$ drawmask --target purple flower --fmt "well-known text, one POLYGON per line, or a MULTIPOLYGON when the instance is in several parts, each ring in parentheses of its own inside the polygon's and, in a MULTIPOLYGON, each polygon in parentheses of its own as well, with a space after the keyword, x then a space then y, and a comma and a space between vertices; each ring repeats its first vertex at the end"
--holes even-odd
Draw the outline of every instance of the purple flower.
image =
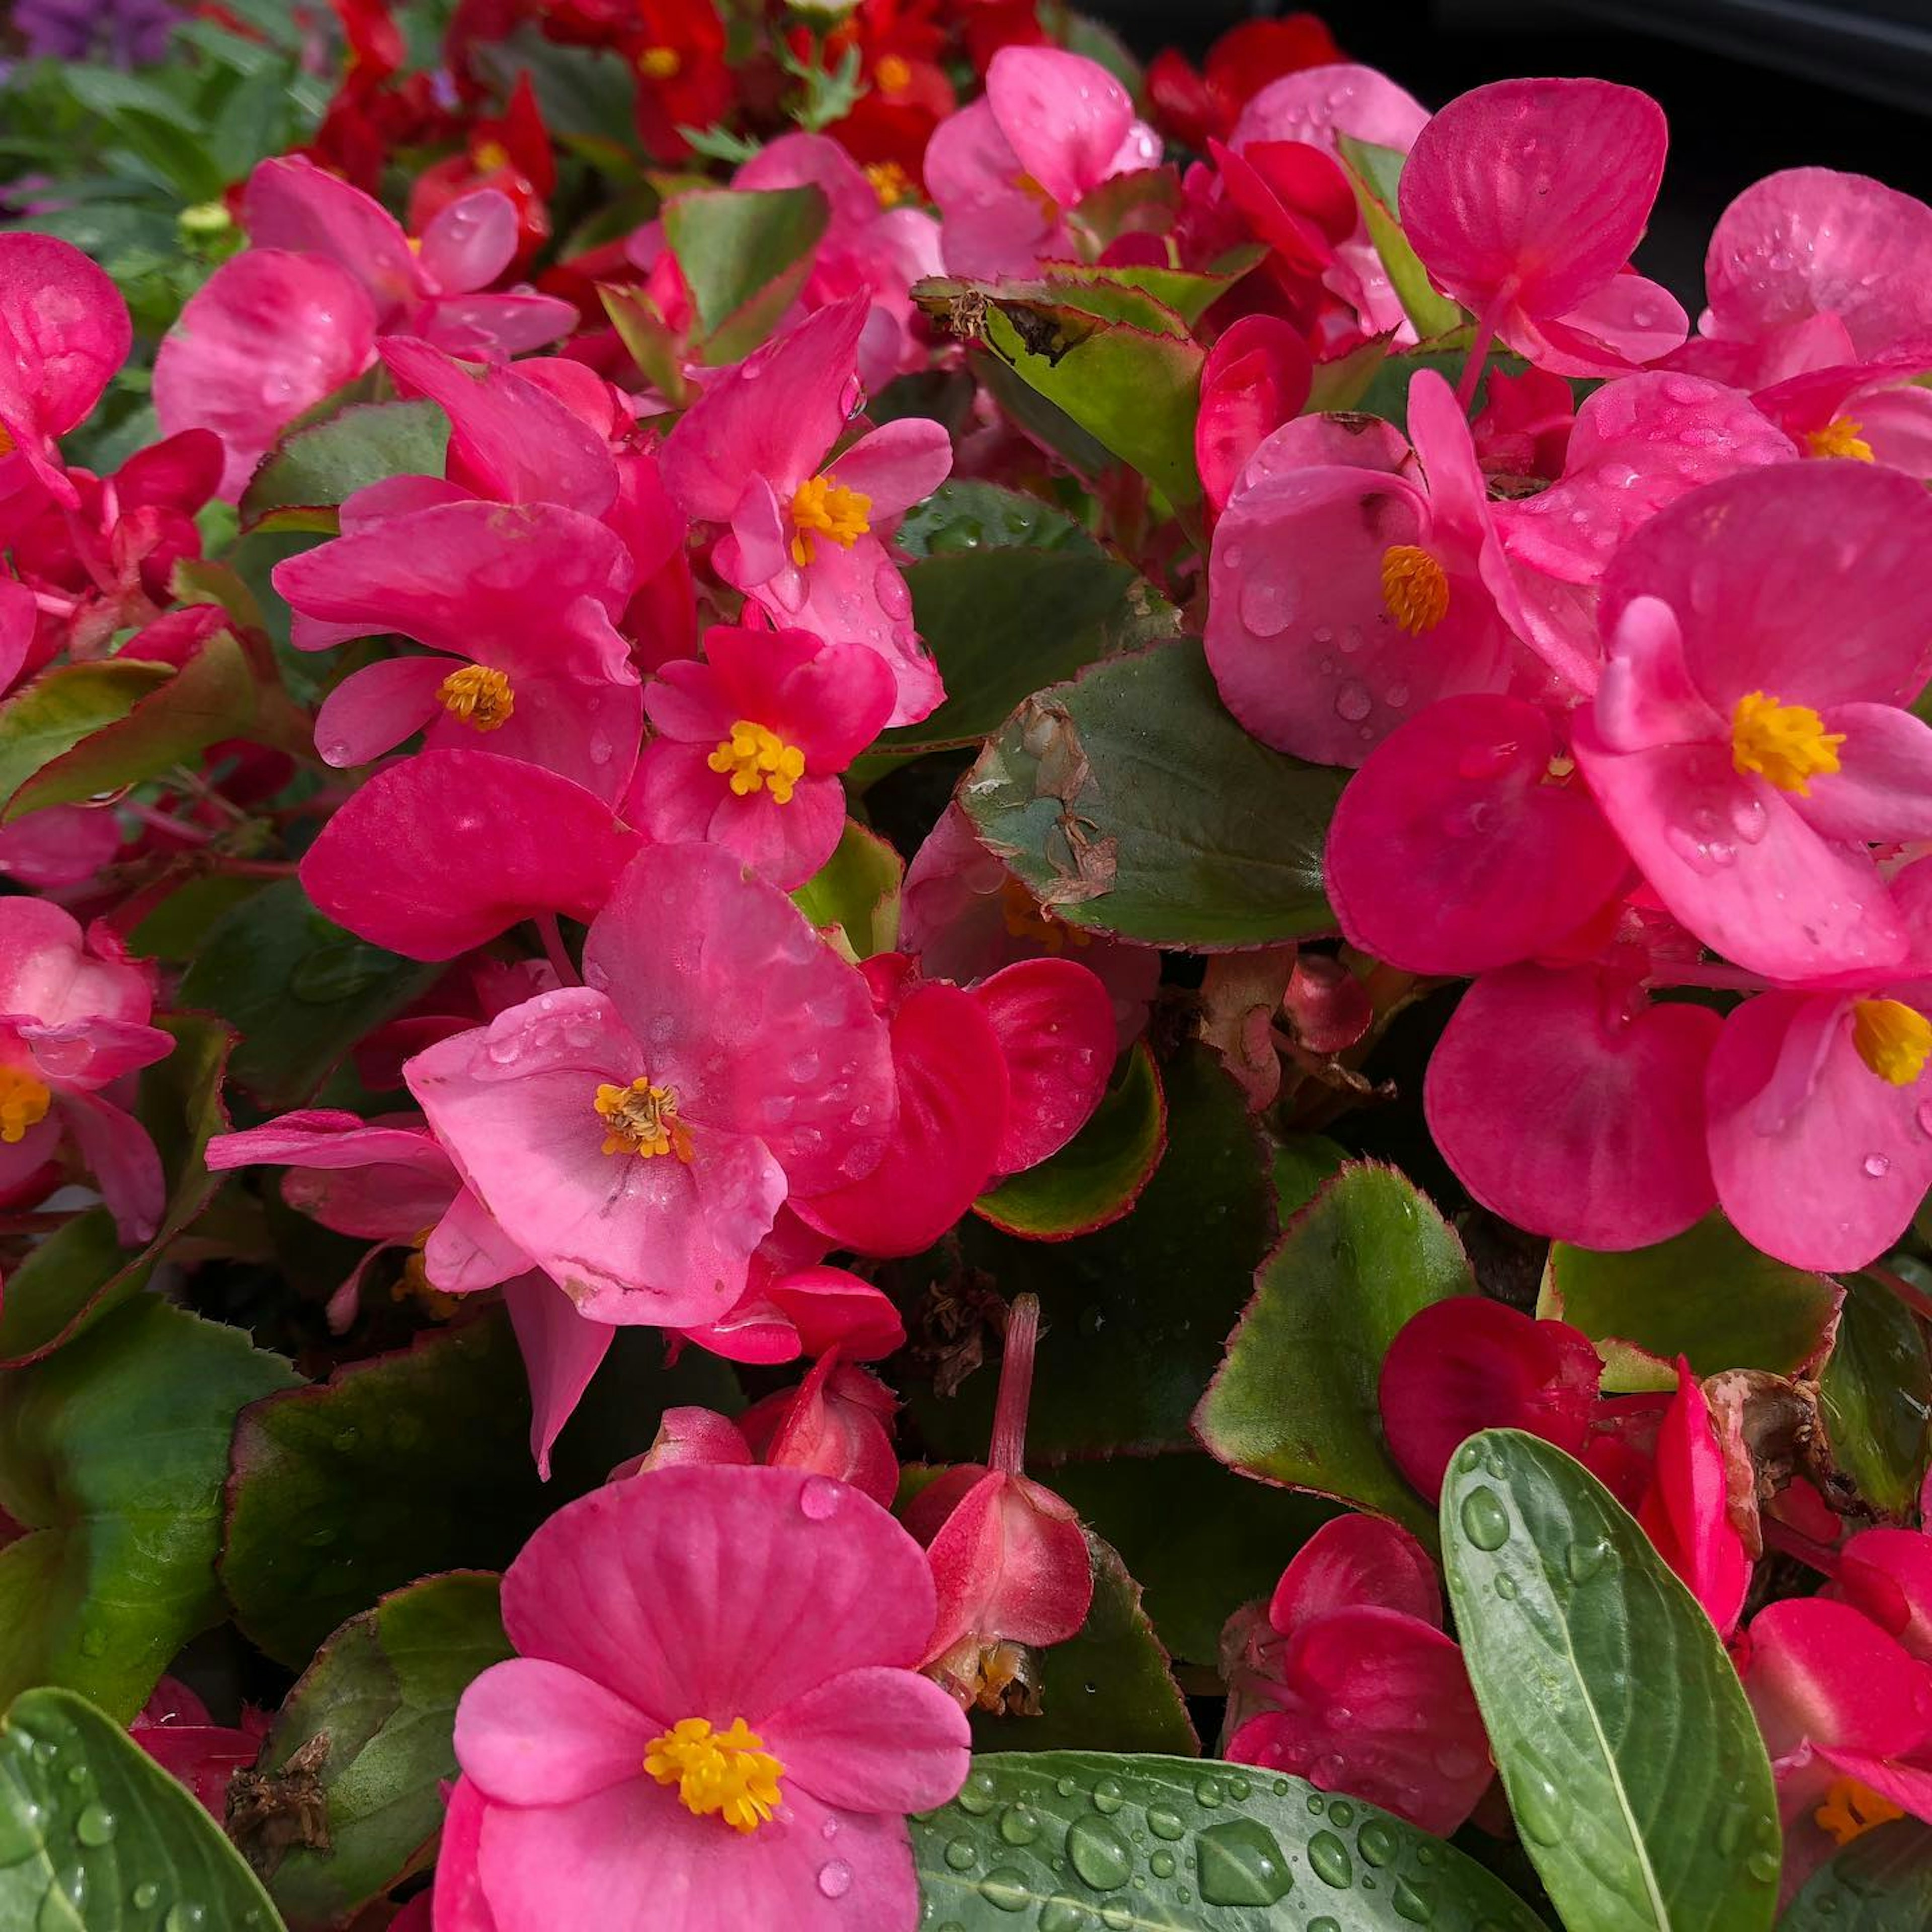
POLYGON ((23 37, 28 56, 77 60, 104 56, 120 67, 156 63, 165 57, 170 33, 178 16, 172 0, 16 0, 13 22, 23 37))

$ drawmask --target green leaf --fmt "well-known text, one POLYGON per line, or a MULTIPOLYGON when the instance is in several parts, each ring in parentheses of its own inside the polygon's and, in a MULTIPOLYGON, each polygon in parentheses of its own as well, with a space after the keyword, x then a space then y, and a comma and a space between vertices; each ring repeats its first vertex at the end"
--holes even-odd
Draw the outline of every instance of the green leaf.
POLYGON ((1597 1342, 1606 1364, 1604 1387, 1610 1394, 1676 1389, 1675 1360, 1683 1354, 1700 1378, 1732 1369, 1754 1369, 1787 1376, 1812 1372, 1831 1346, 1844 1292, 1834 1281, 1776 1261, 1754 1249, 1720 1215, 1713 1214, 1678 1238, 1649 1248, 1603 1254, 1556 1243, 1551 1250, 1536 1310, 1538 1317, 1567 1321, 1597 1342))
POLYGON ((1901 1516, 1915 1504, 1926 1462, 1928 1419, 1932 1414, 1932 1367, 1922 1330, 1910 1312, 1884 1288, 1864 1276, 1847 1276, 1836 1344, 1819 1378, 1821 1404, 1834 1458, 1868 1501, 1889 1513, 1901 1516))
POLYGON ((220 1103, 220 1084, 233 1036, 225 1026, 200 1016, 165 1018, 160 1023, 178 1042, 172 1054, 140 1074, 137 1112, 161 1156, 169 1192, 160 1227, 147 1247, 131 1256, 120 1246, 111 1214, 98 1208, 74 1217, 33 1250, 9 1278, 0 1305, 0 1366, 14 1367, 46 1355, 138 1292, 166 1248, 202 1211, 221 1184, 202 1159, 208 1137, 229 1124, 220 1103))
POLYGON ((1328 1137, 1313 1132, 1289 1136, 1274 1149, 1273 1168, 1278 1214, 1284 1226, 1312 1202, 1321 1190, 1348 1161, 1347 1151, 1328 1137))
POLYGON ((916 560, 955 554, 1017 548, 1100 556, 1100 548, 1072 518, 1036 496, 976 478, 950 480, 907 514, 897 532, 895 546, 916 560))
POLYGON ((1441 1528, 1448 1588, 1466 1660, 1514 1816, 1539 1875, 1570 1932, 1768 1932, 1775 1913, 1782 1843, 1771 1769, 1754 1718, 1716 1628, 1635 1522, 1598 1480, 1564 1452, 1517 1430, 1490 1430, 1472 1438, 1454 1457, 1442 1494, 1441 1528))
MULTIPOLYGON (((1028 1435, 1028 1460, 1038 1466, 1093 1454, 1193 1448, 1188 1420, 1214 1372, 1221 1340, 1250 1290, 1254 1270, 1276 1231, 1264 1150, 1239 1090, 1206 1048, 1188 1046, 1164 1066, 1168 1148, 1130 1214, 1096 1232, 1052 1244, 1013 1238, 975 1217, 962 1224, 958 1238, 964 1261, 1008 1298, 1024 1291, 1040 1295, 1044 1313, 1028 1435)), ((922 1431, 935 1451, 966 1461, 985 1456, 996 1378, 988 1368, 969 1378, 956 1396, 941 1398, 927 1388, 913 1397, 922 1431)), ((922 1288, 933 1270, 916 1262, 922 1288)))
POLYGON ((1034 442, 1064 460, 1065 464, 1090 484, 1120 469, 1118 459, 1064 410, 1034 388, 1004 361, 984 347, 976 346, 970 350, 965 362, 974 378, 992 396, 1002 411, 1034 442))
POLYGON ((916 627, 944 676, 946 698, 927 718, 883 733, 874 754, 912 753, 974 744, 997 730, 1029 694, 1072 675, 1106 655, 1178 632, 1178 615, 1129 565, 1098 552, 1004 548, 927 557, 905 568, 916 627))
POLYGON ((10 799, 42 769, 94 733, 127 717, 138 702, 174 675, 168 666, 130 659, 110 659, 60 666, 43 674, 0 704, 0 799, 10 799))
POLYGON ((1048 1750, 978 1759, 960 1795, 946 1806, 910 1821, 926 1923, 957 1926, 959 1932, 1008 1932, 1018 1924, 1051 1932, 1095 1932, 1100 1924, 1131 1932, 1288 1932, 1290 1926, 1329 1932, 1545 1932, 1540 1921, 1497 1879, 1463 1854, 1370 1804, 1328 1796, 1300 1780, 1183 1758, 1048 1750))
POLYGON ((240 504, 242 530, 314 531, 333 536, 338 529, 337 508, 348 496, 370 484, 400 475, 442 476, 450 428, 441 406, 426 399, 352 405, 323 421, 285 435, 250 480, 240 504))
POLYGON ((143 1295, 104 1318, 44 1361, 0 1375, 0 1505, 30 1532, 0 1551, 0 1697, 50 1682, 80 1690, 124 1721, 136 1712, 186 1640, 219 1620, 222 1601, 214 1570, 230 1444, 237 1414, 246 1404, 298 1382, 286 1361, 253 1350, 242 1331, 206 1322, 155 1298, 143 1295))
POLYGON ((1254 248, 1242 251, 1238 266, 1231 270, 1204 272, 1140 264, 1118 266, 1066 262, 1052 263, 1046 278, 1048 287, 1112 284, 1139 290, 1191 326, 1218 300, 1265 256, 1265 249, 1254 248))
POLYGON ((1157 1066, 1144 1042, 1138 1042, 1125 1057, 1095 1113, 1072 1142, 1044 1162, 1005 1180, 974 1202, 974 1212, 1004 1232, 1031 1239, 1057 1240, 1102 1228, 1130 1212, 1158 1164, 1166 1145, 1166 1108, 1157 1066))
POLYGON ((856 958, 863 959, 896 948, 904 863, 891 844, 855 821, 849 820, 832 856, 815 875, 790 896, 815 926, 839 928, 856 958))
POLYGON ((1778 1922, 1779 1932, 1911 1932, 1932 1924, 1932 1829, 1914 1818, 1880 1827, 1857 1838, 1811 1876, 1778 1922))
POLYGON ((1255 1295, 1228 1342, 1226 1358, 1195 1418, 1199 1438, 1217 1458, 1252 1477, 1356 1502, 1430 1537, 1429 1512, 1390 1459, 1383 1442, 1377 1393, 1382 1359, 1397 1331, 1424 1306, 1477 1289, 1460 1242, 1431 1203, 1399 1172, 1370 1162, 1347 1166, 1292 1225, 1258 1273, 1255 1295))
MULTIPOLYGON (((157 776, 177 764, 194 764, 207 746, 248 734, 256 713, 256 681, 245 652, 232 634, 218 631, 178 669, 138 698, 126 715, 101 725, 62 754, 51 756, 13 794, 3 815, 8 823, 46 807, 77 802, 157 776)), ((120 662, 132 670, 134 660, 120 662)))
POLYGON ((662 217, 666 240, 690 290, 704 342, 703 359, 713 367, 740 360, 765 340, 773 323, 795 298, 830 218, 826 196, 814 187, 804 186, 765 190, 702 189, 678 196, 665 205, 662 217))
POLYGON ((283 1923, 261 1886, 211 1816, 106 1714, 72 1691, 46 1687, 20 1694, 0 1721, 0 1924, 27 1932, 180 1932, 203 1925, 213 1932, 279 1932, 283 1923))
POLYGON ((310 1099, 332 1070, 370 1029, 394 1015, 433 982, 442 968, 406 959, 357 939, 315 911, 297 880, 278 880, 230 909, 213 926, 182 982, 180 1004, 220 1016, 242 1034, 230 1069, 233 1080, 268 1109, 300 1106, 310 1099))
POLYGON ((314 1776, 326 1802, 328 1850, 292 1847, 268 1875, 268 1889, 284 1912, 298 1924, 337 1922, 428 1863, 445 1810, 440 1785, 458 1774, 452 1738, 456 1703, 466 1686, 484 1670, 512 1654, 501 1625, 495 1576, 461 1574, 429 1577, 390 1595, 334 1632, 289 1694, 269 1737, 260 1767, 266 1773, 284 1772, 296 1753, 320 1736, 328 1741, 314 1776))
POLYGON ((1401 226, 1395 210, 1404 154, 1338 133, 1337 144, 1342 166, 1348 177, 1367 231, 1396 293, 1419 340, 1426 341, 1460 326, 1467 320, 1460 306, 1436 292, 1401 226))
POLYGON ((1268 944, 1334 929, 1320 879, 1322 844, 1346 774, 1298 762, 1259 744, 1222 707, 1199 644, 1190 638, 1106 660, 1028 699, 991 741, 962 785, 958 798, 984 842, 1060 920, 1148 944, 1208 950, 1268 944))

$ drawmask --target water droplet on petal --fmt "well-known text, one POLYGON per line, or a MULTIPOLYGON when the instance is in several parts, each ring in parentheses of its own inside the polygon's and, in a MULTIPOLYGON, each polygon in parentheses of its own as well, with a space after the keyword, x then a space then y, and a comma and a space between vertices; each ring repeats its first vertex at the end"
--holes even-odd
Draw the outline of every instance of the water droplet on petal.
POLYGON ((850 1866, 842 1860, 833 1859, 828 1862, 818 1870, 816 1880, 817 1889, 825 1898, 835 1900, 842 1898, 851 1889, 853 1874, 850 1866))
POLYGON ((1334 701, 1334 709, 1339 717, 1351 722, 1358 722, 1366 718, 1372 707, 1372 700, 1366 686, 1357 680, 1348 680, 1339 688, 1334 701))
POLYGON ((842 1498, 843 1486, 835 1480, 820 1476, 812 1476, 802 1485, 799 1493, 798 1506, 802 1514, 816 1522, 827 1520, 838 1510, 842 1498))
POLYGON ((1862 1164, 1863 1172, 1868 1177, 1876 1179, 1882 1178, 1889 1172, 1892 1165, 1889 1157, 1882 1152, 1874 1151, 1865 1155, 1862 1164))

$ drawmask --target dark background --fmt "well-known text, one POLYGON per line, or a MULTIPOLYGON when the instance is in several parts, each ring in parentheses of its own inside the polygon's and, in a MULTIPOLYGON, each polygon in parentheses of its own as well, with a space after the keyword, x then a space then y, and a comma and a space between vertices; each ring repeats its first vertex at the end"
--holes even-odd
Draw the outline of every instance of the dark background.
POLYGON ((1198 58, 1214 36, 1247 14, 1291 10, 1297 3, 1321 13, 1348 56, 1385 71, 1431 108, 1482 82, 1522 75, 1592 75, 1640 87, 1658 99, 1670 117, 1672 146, 1664 193, 1637 262, 1696 311, 1702 302, 1702 260, 1711 229, 1727 202, 1750 182, 1780 168, 1812 164, 1871 175, 1922 200, 1932 200, 1932 0, 1292 0, 1281 7, 1223 0, 1085 0, 1144 56, 1169 43, 1198 58))

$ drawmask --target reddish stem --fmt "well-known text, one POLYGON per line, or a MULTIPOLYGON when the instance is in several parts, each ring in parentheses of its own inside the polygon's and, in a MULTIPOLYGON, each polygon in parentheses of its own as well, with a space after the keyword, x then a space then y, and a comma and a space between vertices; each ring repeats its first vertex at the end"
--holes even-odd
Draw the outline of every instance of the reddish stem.
POLYGON ((1932 1297, 1892 1271, 1874 1263, 1860 1270, 1886 1288, 1922 1320, 1932 1321, 1932 1297))
POLYGON ((1028 1292, 1016 1298, 1010 1309, 1005 1334, 1000 1376, 988 1461, 992 1469, 1011 1476, 1022 1472, 1027 1422, 1039 1330, 1040 1306, 1036 1296, 1028 1292))
POLYGON ((1807 1535, 1767 1513, 1760 1516, 1761 1531, 1766 1546, 1796 1558, 1828 1578, 1836 1577, 1839 1568, 1839 1552, 1807 1535))
POLYGON ((558 917, 554 912, 538 915, 535 922, 546 957, 556 974, 561 986, 574 987, 582 984, 581 976, 572 962, 561 934, 558 917))

